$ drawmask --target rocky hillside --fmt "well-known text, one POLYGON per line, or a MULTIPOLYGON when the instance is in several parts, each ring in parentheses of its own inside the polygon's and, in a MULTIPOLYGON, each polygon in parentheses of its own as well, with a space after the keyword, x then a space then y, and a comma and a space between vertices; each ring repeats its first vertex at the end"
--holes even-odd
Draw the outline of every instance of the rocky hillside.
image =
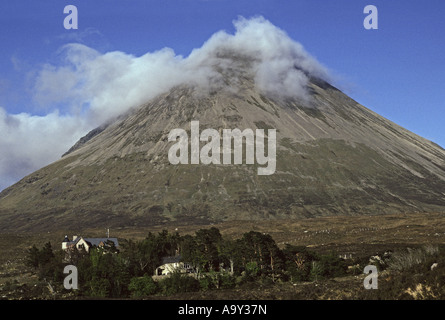
POLYGON ((265 94, 256 88, 249 67, 248 59, 234 56, 223 56, 225 68, 215 67, 225 82, 205 91, 191 84, 178 86, 150 101, 110 124, 95 130, 82 139, 58 161, 26 177, 0 194, 0 230, 47 230, 59 228, 73 228, 110 226, 114 227, 154 225, 172 222, 180 224, 213 222, 238 219, 263 219, 300 218, 333 215, 368 215, 403 212, 445 211, 445 149, 391 122, 359 104, 325 81, 311 76, 307 86, 308 99, 288 98, 265 94), (180 127, 190 134, 191 121, 199 121, 201 131, 207 128, 215 129, 222 135, 223 129, 265 129, 276 129, 276 171, 270 175, 258 175, 259 164, 174 164, 169 163, 168 152, 174 142, 168 140, 169 131, 180 127))

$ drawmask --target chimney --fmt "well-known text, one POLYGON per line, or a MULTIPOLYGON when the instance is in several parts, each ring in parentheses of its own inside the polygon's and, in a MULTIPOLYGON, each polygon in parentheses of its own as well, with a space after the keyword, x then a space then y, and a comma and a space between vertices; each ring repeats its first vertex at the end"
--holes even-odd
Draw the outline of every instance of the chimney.
POLYGON ((77 235, 73 235, 73 240, 71 241, 75 241, 78 237, 77 235))
POLYGON ((67 249, 67 244, 69 241, 69 240, 68 236, 65 236, 64 240, 62 242, 62 249, 65 250, 67 249))

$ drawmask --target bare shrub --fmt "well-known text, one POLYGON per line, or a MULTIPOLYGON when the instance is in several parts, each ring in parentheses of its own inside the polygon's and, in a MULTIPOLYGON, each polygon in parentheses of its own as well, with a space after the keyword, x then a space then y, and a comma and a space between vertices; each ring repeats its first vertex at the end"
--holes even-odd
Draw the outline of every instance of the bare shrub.
POLYGON ((424 248, 425 252, 429 255, 434 255, 439 253, 439 247, 436 245, 428 244, 424 246, 424 248))
POLYGON ((422 264, 427 260, 429 256, 433 256, 439 252, 439 247, 431 245, 427 245, 421 248, 407 248, 407 250, 402 251, 394 252, 388 262, 389 269, 397 271, 402 271, 407 270, 411 268, 416 265, 422 264))

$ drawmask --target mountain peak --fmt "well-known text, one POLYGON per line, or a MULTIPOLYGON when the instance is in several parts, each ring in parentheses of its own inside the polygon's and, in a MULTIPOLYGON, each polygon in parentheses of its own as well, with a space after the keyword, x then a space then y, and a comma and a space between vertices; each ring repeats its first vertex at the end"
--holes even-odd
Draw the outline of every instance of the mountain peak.
MULTIPOLYGON (((419 211, 439 211, 445 209, 445 151, 432 143, 402 128, 360 105, 327 82, 311 76, 305 88, 310 96, 310 102, 306 103, 300 98, 270 96, 251 84, 253 80, 240 76, 240 87, 231 90, 199 91, 195 85, 179 85, 156 97, 114 122, 89 134, 68 154, 58 161, 30 175, 0 194, 0 228, 5 229, 12 228, 16 230, 67 227, 80 228, 86 218, 90 227, 142 225, 169 223, 208 223, 234 219, 267 219, 298 218, 345 214, 374 214, 419 211), (169 134, 177 128, 190 138, 192 121, 199 121, 199 133, 211 128, 222 139, 224 130, 263 130, 266 135, 270 129, 276 130, 276 169, 273 174, 264 176, 256 174, 260 164, 246 162, 246 144, 243 144, 243 162, 239 164, 171 164, 168 156, 170 148, 177 142, 169 140, 169 134)), ((231 63, 250 63, 224 55, 224 59, 231 63)), ((199 149, 211 142, 200 140, 199 149)), ((230 68, 225 68, 220 74, 230 73, 230 68)))
POLYGON ((86 49, 77 45, 70 60, 79 69, 95 70, 93 78, 80 79, 79 86, 86 86, 84 92, 93 93, 97 80, 110 75, 103 66, 110 66, 115 76, 104 94, 93 98, 101 103, 90 108, 108 122, 85 136, 59 160, 29 175, 0 194, 0 230, 48 230, 62 227, 80 229, 88 222, 88 227, 148 226, 169 223, 212 223, 226 220, 291 219, 329 215, 345 215, 443 211, 445 206, 445 151, 431 142, 395 124, 361 105, 331 85, 326 69, 281 30, 260 17, 248 20, 241 18, 235 22, 235 35, 218 32, 186 58, 178 57, 169 49, 132 59, 115 52, 101 57, 88 49, 86 62, 79 58, 86 49), (221 160, 205 164, 199 161, 172 163, 168 155, 175 144, 180 152, 209 155, 221 160), (275 142, 275 170, 270 175, 258 175, 258 170, 264 163, 251 160, 248 150, 255 150, 256 160, 272 155, 264 150, 275 142), (226 131, 256 134, 237 141, 242 152, 237 162, 235 146, 227 152, 224 148, 224 135, 226 131), (259 138, 269 138, 269 134, 277 138, 262 144, 259 138), (233 155, 233 161, 223 162, 224 155, 233 155), (133 86, 121 86, 121 77, 133 86), (130 72, 133 77, 131 82, 126 78, 130 72), (125 72, 116 66, 124 65, 125 72))

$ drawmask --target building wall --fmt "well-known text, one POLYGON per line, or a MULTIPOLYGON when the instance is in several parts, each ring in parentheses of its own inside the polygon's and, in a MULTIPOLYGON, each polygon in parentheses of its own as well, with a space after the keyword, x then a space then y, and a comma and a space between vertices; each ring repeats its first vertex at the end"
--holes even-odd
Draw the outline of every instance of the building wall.
POLYGON ((184 266, 184 263, 182 262, 178 262, 180 263, 171 263, 165 264, 157 268, 155 272, 155 275, 159 275, 159 274, 161 270, 161 275, 167 275, 173 273, 173 272, 178 270, 183 273, 184 273, 187 271, 184 266))
POLYGON ((79 251, 82 247, 83 246, 87 252, 89 252, 89 246, 87 242, 82 238, 76 243, 76 247, 79 251))

